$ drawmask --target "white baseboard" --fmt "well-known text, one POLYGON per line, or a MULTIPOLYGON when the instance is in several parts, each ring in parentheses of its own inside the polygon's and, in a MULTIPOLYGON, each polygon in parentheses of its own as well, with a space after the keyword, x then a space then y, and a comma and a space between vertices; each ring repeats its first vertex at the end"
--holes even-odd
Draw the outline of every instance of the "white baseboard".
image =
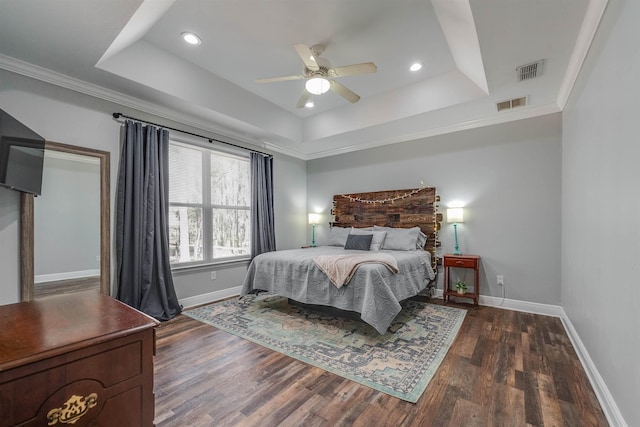
MULTIPOLYGON (((585 371, 596 396, 611 427, 628 427, 628 426, 603 379, 567 315, 561 306, 545 304, 480 295, 479 304, 487 306, 550 316, 559 317, 585 371)), ((436 293, 436 297, 443 298, 443 292, 439 288, 436 293)))
POLYGON ((186 309, 201 305, 206 304, 227 298, 237 296, 239 296, 242 288, 242 286, 237 286, 231 288, 190 297, 179 299, 179 303, 186 309))
POLYGON ((531 313, 556 317, 562 317, 564 312, 561 306, 516 300, 497 297, 485 296, 480 295, 479 304, 498 308, 502 308, 511 310, 531 313))
POLYGON ((629 427, 624 419, 614 399, 579 336, 572 323, 563 309, 561 319, 574 348, 583 366, 609 424, 613 427, 629 427))
MULTIPOLYGON (((562 307, 554 305, 544 304, 489 296, 480 295, 479 301, 479 305, 488 306, 512 310, 557 317, 562 317, 564 313, 562 307)), ((443 291, 440 289, 436 289, 436 297, 442 299, 443 297, 443 291)), ((473 300, 467 299, 465 300, 470 302, 473 300)))
POLYGON ((96 269, 92 270, 74 271, 70 272, 36 275, 34 278, 34 283, 39 283, 74 279, 78 279, 82 278, 100 276, 100 269, 96 269))

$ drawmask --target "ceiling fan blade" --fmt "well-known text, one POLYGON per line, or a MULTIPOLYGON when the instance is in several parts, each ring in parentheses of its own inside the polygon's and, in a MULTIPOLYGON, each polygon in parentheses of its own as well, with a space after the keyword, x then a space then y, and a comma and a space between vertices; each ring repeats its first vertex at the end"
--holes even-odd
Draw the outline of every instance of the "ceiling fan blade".
POLYGON ((300 75, 295 76, 276 77, 270 78, 264 78, 255 80, 256 83, 267 83, 284 81, 297 80, 305 78, 305 77, 301 75, 300 75))
POLYGON ((330 89, 347 100, 352 103, 359 102, 360 96, 350 90, 343 85, 335 81, 330 80, 330 89))
POLYGON ((333 68, 336 77, 341 77, 355 75, 359 74, 376 73, 377 71, 377 66, 371 62, 357 64, 346 66, 333 68))
POLYGON ((305 107, 306 104, 311 95, 307 90, 303 90, 303 92, 300 97, 296 105, 296 108, 300 108, 305 107))
POLYGON ((296 51, 304 63, 307 68, 312 71, 316 71, 320 68, 317 63, 315 58, 311 50, 307 45, 303 44, 295 44, 294 47, 296 51))

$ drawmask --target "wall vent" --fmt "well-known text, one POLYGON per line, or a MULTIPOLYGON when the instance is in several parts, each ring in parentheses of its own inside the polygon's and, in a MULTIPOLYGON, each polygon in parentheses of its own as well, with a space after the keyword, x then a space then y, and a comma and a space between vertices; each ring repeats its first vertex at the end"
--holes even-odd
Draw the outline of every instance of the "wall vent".
POLYGON ((510 100, 499 102, 495 105, 497 105, 497 110, 499 111, 511 109, 513 108, 527 105, 527 97, 522 97, 518 98, 515 98, 510 100))
POLYGON ((520 66, 516 68, 517 76, 517 81, 522 81, 532 79, 538 77, 542 75, 542 70, 544 59, 520 66))

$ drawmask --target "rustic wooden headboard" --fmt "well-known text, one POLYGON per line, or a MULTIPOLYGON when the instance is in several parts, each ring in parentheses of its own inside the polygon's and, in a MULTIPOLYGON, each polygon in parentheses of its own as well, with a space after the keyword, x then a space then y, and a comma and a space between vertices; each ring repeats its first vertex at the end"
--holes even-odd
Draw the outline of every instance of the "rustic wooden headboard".
POLYGON ((420 188, 334 195, 333 200, 332 214, 334 218, 331 226, 348 227, 369 227, 374 225, 401 228, 411 228, 417 226, 426 234, 427 240, 424 248, 432 254, 432 263, 434 267, 439 263, 436 253, 436 248, 440 246, 438 235, 442 219, 442 214, 438 212, 440 197, 436 194, 436 187, 423 187, 420 188))

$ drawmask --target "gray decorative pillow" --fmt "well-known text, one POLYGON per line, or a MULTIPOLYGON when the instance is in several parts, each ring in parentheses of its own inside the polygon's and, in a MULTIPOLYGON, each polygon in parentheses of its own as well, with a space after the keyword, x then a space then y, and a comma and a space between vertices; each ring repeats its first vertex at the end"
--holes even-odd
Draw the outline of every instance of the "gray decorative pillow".
POLYGON ((372 234, 365 235, 349 234, 344 248, 347 249, 361 250, 365 251, 369 251, 371 243, 373 236, 372 234))
POLYGON ((424 245, 426 244, 427 239, 427 235, 425 234, 421 231, 419 231, 419 235, 417 240, 416 249, 424 249, 424 245))
POLYGON ((386 231, 387 235, 384 241, 382 249, 389 250, 410 250, 412 251, 416 249, 417 244, 420 231, 419 227, 407 228, 395 228, 374 226, 374 231, 386 231))
POLYGON ((347 238, 351 230, 350 228, 340 227, 335 226, 330 228, 330 233, 329 238, 326 244, 328 246, 339 246, 344 247, 346 243, 347 238))
POLYGON ((382 249, 383 245, 386 235, 386 231, 372 231, 372 227, 365 228, 354 228, 351 230, 351 234, 364 235, 373 235, 370 248, 371 251, 378 251, 382 249))

